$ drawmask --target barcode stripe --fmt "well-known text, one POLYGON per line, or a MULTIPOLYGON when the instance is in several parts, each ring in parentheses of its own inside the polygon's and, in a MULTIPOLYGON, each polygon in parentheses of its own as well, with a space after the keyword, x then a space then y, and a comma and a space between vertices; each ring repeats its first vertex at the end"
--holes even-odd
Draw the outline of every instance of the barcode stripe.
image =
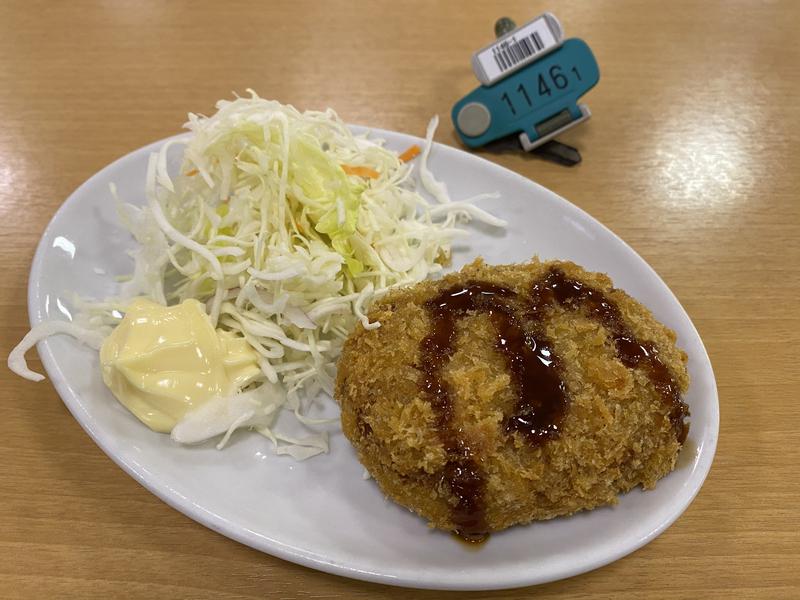
POLYGON ((522 48, 524 49, 526 56, 530 56, 534 54, 535 50, 531 45, 530 41, 527 39, 523 38, 521 41, 522 48))
POLYGON ((501 64, 501 68, 502 70, 506 70, 510 67, 509 66, 505 58, 502 53, 502 51, 498 51, 497 58, 498 56, 498 60, 501 64))

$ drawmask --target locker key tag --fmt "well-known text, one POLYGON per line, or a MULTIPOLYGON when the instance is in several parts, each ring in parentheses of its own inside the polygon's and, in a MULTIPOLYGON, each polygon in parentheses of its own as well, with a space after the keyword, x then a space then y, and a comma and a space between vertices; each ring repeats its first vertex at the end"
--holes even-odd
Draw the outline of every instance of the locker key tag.
POLYGON ((517 133, 523 150, 532 151, 549 160, 568 165, 578 164, 581 158, 577 149, 555 141, 555 137, 588 119, 592 115, 586 104, 578 104, 579 99, 599 82, 599 68, 591 50, 583 40, 576 38, 564 39, 562 27, 554 15, 545 13, 517 28, 511 19, 501 18, 495 25, 496 41, 473 54, 472 68, 481 85, 456 103, 451 114, 455 128, 464 144, 470 148, 476 148, 517 133))

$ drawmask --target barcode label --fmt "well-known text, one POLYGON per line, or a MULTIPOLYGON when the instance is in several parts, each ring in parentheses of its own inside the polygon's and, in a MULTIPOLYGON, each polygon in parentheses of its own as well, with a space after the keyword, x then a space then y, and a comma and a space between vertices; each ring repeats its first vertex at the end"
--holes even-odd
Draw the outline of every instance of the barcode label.
POLYGON ((544 49, 544 45, 539 32, 535 31, 526 37, 518 40, 513 36, 508 40, 504 41, 493 48, 493 57, 496 65, 503 73, 520 62, 544 49))
POLYGON ((488 85, 494 82, 520 67, 536 59, 541 53, 554 47, 560 42, 553 33, 544 16, 541 16, 518 29, 508 36, 475 54, 475 60, 481 68, 482 74, 476 68, 476 74, 481 82, 488 85))

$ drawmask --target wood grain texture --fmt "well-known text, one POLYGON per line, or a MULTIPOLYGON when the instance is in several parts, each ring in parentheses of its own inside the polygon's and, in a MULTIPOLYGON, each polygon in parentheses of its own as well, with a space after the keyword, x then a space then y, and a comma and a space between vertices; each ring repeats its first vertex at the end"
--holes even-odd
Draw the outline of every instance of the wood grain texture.
MULTIPOLYGON (((585 162, 571 170, 519 154, 482 153, 487 158, 539 182, 582 207, 621 235, 659 272, 684 305, 706 343, 718 379, 722 423, 716 460, 705 486, 687 512, 656 541, 612 565, 572 579, 529 589, 474 594, 474 598, 800 598, 800 477, 800 420, 797 400, 800 383, 800 53, 797 42, 799 2, 666 2, 594 0, 563 3, 503 1, 501 11, 521 21, 547 9, 557 12, 570 35, 585 38, 597 55, 603 79, 587 98, 595 117, 562 139, 581 148, 585 162)), ((449 115, 451 104, 476 85, 468 61, 471 51, 489 41, 498 10, 489 2, 164 2, 145 0, 138 2, 0 2, 0 352, 5 356, 26 330, 26 278, 38 239, 56 208, 78 185, 117 156, 178 131, 187 111, 210 112, 215 100, 248 88, 302 108, 335 107, 346 121, 420 134, 431 114, 449 115)), ((0 369, 0 553, 0 598, 431 598, 464 596, 396 589, 326 575, 258 553, 201 527, 152 496, 121 471, 84 434, 48 383, 34 384, 0 369)), ((447 118, 436 139, 458 145, 447 118)))

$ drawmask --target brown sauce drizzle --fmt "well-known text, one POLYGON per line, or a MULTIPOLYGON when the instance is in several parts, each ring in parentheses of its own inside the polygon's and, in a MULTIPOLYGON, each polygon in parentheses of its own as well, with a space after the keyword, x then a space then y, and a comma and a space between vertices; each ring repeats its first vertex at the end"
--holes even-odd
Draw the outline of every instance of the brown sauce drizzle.
POLYGON ((658 348, 650 342, 640 342, 625 324, 616 305, 600 291, 568 277, 559 269, 552 267, 543 278, 532 285, 530 297, 522 302, 514 291, 489 283, 475 282, 446 289, 425 304, 432 321, 431 333, 420 342, 422 387, 436 414, 436 427, 448 458, 440 478, 455 498, 456 503, 452 510, 452 519, 457 528, 456 534, 467 542, 482 542, 487 538, 489 529, 485 519, 485 479, 478 460, 454 424, 453 398, 440 372, 455 352, 456 321, 471 312, 483 312, 489 315, 496 334, 495 348, 504 356, 517 400, 513 414, 506 420, 505 431, 523 434, 532 445, 538 446, 558 436, 569 402, 561 372, 560 362, 543 330, 544 316, 547 308, 558 305, 575 310, 585 307, 589 316, 597 320, 608 330, 620 361, 629 368, 643 368, 664 400, 671 405, 670 417, 679 442, 683 443, 688 429, 683 420, 688 413, 686 405, 681 402, 679 388, 658 356, 658 348))
POLYGON ((567 277, 560 269, 551 268, 543 280, 534 283, 531 293, 530 316, 535 320, 542 320, 545 307, 557 304, 567 308, 578 309, 582 306, 586 308, 588 315, 605 327, 614 343, 617 357, 628 368, 642 368, 647 374, 657 392, 670 407, 669 416, 679 443, 684 443, 689 430, 683 419, 688 415, 688 406, 682 402, 680 389, 664 363, 658 357, 658 348, 651 342, 641 342, 626 325, 616 304, 603 293, 579 281, 567 277))
POLYGON ((445 290, 425 304, 432 321, 432 331, 421 343, 423 388, 437 414, 437 428, 448 458, 441 478, 458 501, 451 515, 461 537, 474 542, 485 539, 488 528, 485 521, 483 474, 471 450, 453 426, 453 403, 447 384, 442 380, 440 370, 453 355, 456 334, 455 327, 457 319, 472 311, 486 312, 490 317, 497 336, 495 346, 505 358, 518 400, 514 415, 509 420, 507 429, 522 432, 534 444, 539 444, 556 435, 567 406, 567 398, 563 382, 556 372, 559 365, 549 343, 538 336, 523 330, 511 306, 516 294, 508 289, 486 283, 472 283, 445 290))

